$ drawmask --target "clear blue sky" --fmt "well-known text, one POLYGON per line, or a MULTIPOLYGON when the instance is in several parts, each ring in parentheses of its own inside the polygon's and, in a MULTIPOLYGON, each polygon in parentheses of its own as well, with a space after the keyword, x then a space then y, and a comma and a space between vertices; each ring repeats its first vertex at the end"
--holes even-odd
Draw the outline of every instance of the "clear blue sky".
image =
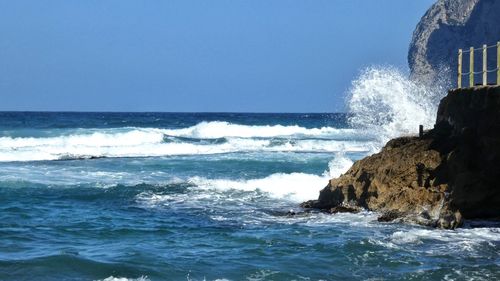
POLYGON ((371 65, 388 64, 407 69, 406 56, 412 33, 420 18, 434 1, 430 0, 228 0, 179 0, 151 1, 127 0, 50 0, 46 1, 2 0, 0 4, 0 110, 81 111, 177 111, 268 112, 334 112, 343 110, 343 97, 351 82, 362 68, 371 65))

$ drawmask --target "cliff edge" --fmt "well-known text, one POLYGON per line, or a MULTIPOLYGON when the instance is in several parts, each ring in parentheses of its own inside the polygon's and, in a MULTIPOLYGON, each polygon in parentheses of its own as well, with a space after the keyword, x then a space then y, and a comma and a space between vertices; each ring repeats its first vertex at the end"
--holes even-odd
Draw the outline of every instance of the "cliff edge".
POLYGON ((500 184, 497 178, 500 174, 500 86, 451 90, 440 102, 435 126, 421 137, 402 137, 389 141, 380 152, 358 161, 344 174, 337 178, 330 180, 327 186, 321 191, 318 199, 302 203, 302 207, 320 209, 331 212, 346 211, 355 211, 360 208, 382 212, 379 220, 384 221, 398 220, 443 228, 454 228, 460 226, 464 219, 487 218, 500 218, 500 184))
MULTIPOLYGON (((484 44, 492 45, 500 40, 500 1, 496 0, 438 0, 424 15, 414 31, 408 54, 408 61, 411 73, 411 78, 425 84, 430 85, 439 78, 448 80, 451 84, 456 85, 456 76, 458 48, 480 47, 484 44), (444 70, 448 70, 446 77, 442 77, 444 70), (438 72, 441 76, 437 77, 438 72)), ((487 63, 494 69, 496 56, 492 52, 487 63)), ((478 54, 475 64, 479 66, 483 62, 478 54)), ((468 70, 468 61, 464 60, 464 71, 468 70)))

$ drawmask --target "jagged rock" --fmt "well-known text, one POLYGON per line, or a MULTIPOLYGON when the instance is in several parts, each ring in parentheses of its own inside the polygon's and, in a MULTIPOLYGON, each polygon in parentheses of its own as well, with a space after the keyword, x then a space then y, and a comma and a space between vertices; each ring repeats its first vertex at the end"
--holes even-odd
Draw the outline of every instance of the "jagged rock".
POLYGON ((337 178, 330 180, 327 186, 320 193, 319 199, 302 203, 303 208, 318 208, 326 211, 345 206, 356 206, 382 212, 381 221, 391 221, 400 217, 403 221, 444 228, 454 228, 461 225, 463 218, 487 218, 500 217, 500 185, 497 178, 500 173, 500 87, 483 87, 475 89, 462 89, 451 91, 440 103, 436 125, 422 137, 404 137, 390 140, 380 152, 358 161, 344 174, 337 178))
POLYGON ((341 206, 336 206, 330 209, 329 212, 330 213, 334 214, 337 213, 357 213, 363 210, 359 207, 358 206, 354 206, 340 205, 341 206))
MULTIPOLYGON (((443 78, 443 71, 448 69, 447 80, 456 86, 457 57, 458 49, 467 49, 471 47, 479 47, 485 44, 491 45, 500 40, 500 1, 496 0, 438 0, 424 15, 414 31, 412 41, 409 49, 408 60, 412 78, 428 85, 434 84, 438 80, 443 78)), ((490 49, 488 64, 490 69, 496 68, 496 49, 490 49)), ((482 62, 481 53, 477 52, 475 58, 476 72, 481 69, 482 62)), ((469 67, 468 56, 464 56, 463 68, 466 73, 469 67)), ((493 82, 493 75, 488 79, 493 82)))
POLYGON ((387 211, 382 213, 377 219, 380 222, 391 222, 405 215, 395 210, 390 210, 392 211, 387 211))

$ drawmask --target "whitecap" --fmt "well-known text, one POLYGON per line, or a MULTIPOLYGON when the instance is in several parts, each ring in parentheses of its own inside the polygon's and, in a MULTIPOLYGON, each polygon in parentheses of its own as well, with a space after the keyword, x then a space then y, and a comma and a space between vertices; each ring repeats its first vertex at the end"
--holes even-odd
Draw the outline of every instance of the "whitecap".
MULTIPOLYGON (((278 141, 272 139, 250 138, 245 138, 246 135, 256 135, 242 133, 237 137, 233 137, 219 143, 211 143, 182 141, 164 142, 164 133, 169 130, 160 129, 132 128, 127 131, 119 130, 115 132, 107 129, 97 132, 93 130, 90 134, 82 133, 74 135, 37 138, 31 137, 0 137, 0 161, 27 161, 80 159, 126 157, 153 157, 187 155, 205 155, 242 152, 300 152, 327 153, 343 151, 363 153, 369 151, 369 146, 366 141, 343 141, 331 139, 282 139, 278 141)), ((304 128, 304 132, 317 130, 304 128)), ((296 132, 293 129, 290 133, 296 132)))
POLYGON ((118 277, 110 276, 104 279, 99 280, 102 281, 149 281, 150 279, 146 276, 142 276, 138 278, 134 278, 118 277))
POLYGON ((351 137, 362 136, 364 134, 356 130, 347 128, 335 128, 331 127, 311 128, 307 128, 296 125, 285 126, 283 125, 248 125, 234 124, 224 121, 213 121, 211 122, 200 122, 199 124, 186 128, 179 129, 163 130, 166 135, 181 137, 198 138, 209 139, 229 137, 248 138, 253 138, 257 137, 266 138, 275 137, 296 136, 325 137, 329 138, 350 136, 351 137))

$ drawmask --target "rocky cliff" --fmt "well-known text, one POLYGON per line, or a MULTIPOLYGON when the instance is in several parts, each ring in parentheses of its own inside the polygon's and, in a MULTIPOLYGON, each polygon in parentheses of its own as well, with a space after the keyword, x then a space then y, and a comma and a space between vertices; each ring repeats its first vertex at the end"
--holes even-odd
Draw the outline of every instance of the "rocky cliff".
MULTIPOLYGON (((457 61, 458 48, 467 49, 472 46, 479 47, 485 44, 491 45, 500 40, 500 1, 496 0, 438 0, 424 15, 414 31, 412 41, 409 49, 408 60, 412 78, 426 84, 436 83, 438 71, 442 75, 443 71, 448 71, 447 79, 449 83, 455 85, 456 81, 457 61)), ((496 55, 494 49, 490 49, 488 66, 491 70, 496 67, 496 55)), ((478 67, 476 71, 480 70, 482 63, 479 51, 476 55, 475 65, 478 67)), ((464 60, 464 72, 468 72, 468 55, 464 60)), ((489 79, 493 81, 493 76, 489 79)))
POLYGON ((331 180, 321 192, 318 200, 305 202, 301 205, 306 208, 316 208, 332 212, 345 211, 355 211, 360 208, 382 212, 379 220, 386 221, 395 219, 444 228, 454 228, 461 225, 463 219, 484 218, 500 218, 500 184, 498 180, 500 173, 500 86, 452 90, 441 100, 435 127, 427 132, 421 137, 404 137, 390 140, 380 152, 356 162, 346 173, 335 179, 331 180))

